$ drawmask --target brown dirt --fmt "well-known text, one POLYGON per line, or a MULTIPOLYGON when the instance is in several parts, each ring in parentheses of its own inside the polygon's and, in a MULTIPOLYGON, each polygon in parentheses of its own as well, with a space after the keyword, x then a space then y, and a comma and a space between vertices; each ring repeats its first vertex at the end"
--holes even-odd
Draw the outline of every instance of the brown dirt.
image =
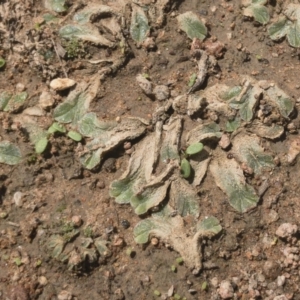
MULTIPOLYGON (((45 155, 36 156, 32 146, 23 136, 21 131, 9 129, 12 114, 0 112, 0 137, 18 144, 27 157, 35 157, 36 161, 32 163, 27 159, 15 166, 0 164, 0 212, 6 212, 8 216, 0 220, 0 299, 70 299, 57 297, 64 291, 69 291, 74 299, 157 299, 154 290, 166 293, 173 284, 175 293, 187 299, 221 299, 217 292, 221 280, 230 280, 234 289, 235 299, 274 299, 275 295, 284 295, 290 299, 300 299, 298 262, 299 256, 290 264, 286 264, 282 250, 291 245, 299 251, 299 235, 291 241, 277 239, 275 233, 281 223, 299 224, 299 181, 300 173, 299 160, 293 165, 284 165, 273 172, 270 177, 270 186, 255 209, 241 215, 230 206, 224 193, 216 187, 213 178, 208 174, 199 192, 201 199, 201 216, 214 215, 219 219, 223 227, 223 232, 211 240, 203 240, 203 259, 207 267, 196 277, 185 266, 175 264, 178 254, 162 244, 141 246, 134 243, 133 228, 140 219, 129 205, 117 205, 108 193, 109 184, 125 171, 129 157, 121 146, 107 156, 103 166, 93 171, 84 170, 74 154, 77 144, 63 137, 55 139, 45 155), (81 216, 83 223, 80 228, 82 237, 87 227, 91 228, 94 236, 101 236, 110 242, 111 256, 90 263, 86 260, 73 270, 68 270, 67 265, 52 258, 47 243, 52 235, 60 231, 74 216, 81 216), (13 202, 13 195, 17 192, 23 193, 23 204, 18 208, 13 202), (277 276, 285 276, 286 280, 283 286, 277 284, 277 276), (121 225, 125 219, 131 224, 128 229, 121 225), (134 256, 126 253, 129 248, 134 249, 134 256), (202 290, 202 284, 208 282, 208 289, 202 290), (171 265, 176 265, 177 272, 171 270, 171 265), (278 214, 278 218, 272 219, 273 213, 278 214), (261 295, 254 296, 253 289, 261 295), (265 276, 260 282, 259 275, 265 276), (47 283, 41 283, 46 277, 47 283), (271 264, 271 271, 266 268, 271 264)), ((210 76, 204 85, 209 87, 218 82, 237 83, 242 74, 252 75, 259 80, 273 80, 295 100, 300 97, 299 82, 299 53, 285 41, 275 43, 271 41, 264 27, 242 17, 239 0, 227 1, 192 0, 179 2, 174 12, 182 13, 191 10, 206 19, 210 34, 226 45, 226 53, 218 62, 221 71, 215 76, 210 76)), ((154 29, 152 35, 157 37, 155 51, 149 51, 135 47, 133 40, 128 41, 133 50, 127 61, 119 70, 102 81, 96 98, 89 108, 101 118, 114 119, 120 116, 135 116, 150 119, 157 103, 145 95, 136 83, 136 74, 147 72, 155 84, 164 83, 170 78, 178 78, 174 90, 179 93, 187 91, 187 83, 191 74, 197 71, 194 61, 190 60, 190 42, 184 33, 178 33, 176 20, 169 10, 164 26, 154 29)), ((26 107, 36 105, 41 91, 49 89, 49 82, 52 77, 65 77, 55 54, 50 64, 42 68, 30 62, 32 58, 30 51, 17 53, 13 50, 15 46, 24 42, 27 31, 34 28, 33 18, 43 13, 44 9, 33 1, 24 1, 26 15, 7 20, 13 35, 10 50, 0 46, 0 56, 6 57, 7 65, 0 73, 0 89, 13 90, 17 83, 23 83, 31 98, 26 107), (49 65, 54 67, 54 75, 42 73, 49 65)), ((79 82, 98 70, 94 65, 81 65, 81 57, 62 61, 69 77, 79 82)), ((269 147, 276 156, 288 151, 287 142, 298 136, 299 118, 295 113, 292 121, 296 126, 296 130, 275 143, 269 143, 269 147)), ((72 239, 69 244, 71 250, 80 247, 80 239, 72 239)), ((85 52, 95 53, 98 47, 85 44, 85 52)), ((57 103, 66 96, 63 92, 57 99, 57 103)), ((40 37, 51 43, 48 35, 40 37)), ((54 27, 53 38, 59 40, 54 27)), ((271 7, 275 10, 277 6, 273 3, 271 7)))

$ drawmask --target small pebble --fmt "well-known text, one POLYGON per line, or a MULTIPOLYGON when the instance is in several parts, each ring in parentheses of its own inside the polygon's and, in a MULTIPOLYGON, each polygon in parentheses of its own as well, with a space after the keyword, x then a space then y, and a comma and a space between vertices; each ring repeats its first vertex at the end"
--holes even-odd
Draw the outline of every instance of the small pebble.
POLYGON ((168 99, 169 95, 169 90, 167 86, 163 85, 157 85, 153 90, 153 95, 154 93, 155 97, 158 101, 162 101, 168 99))
POLYGON ((211 285, 216 288, 219 284, 218 278, 217 277, 213 277, 210 281, 211 285))
POLYGON ((46 277, 44 276, 40 276, 38 279, 39 284, 42 286, 46 286, 48 282, 46 277))
POLYGON ((280 296, 276 296, 272 299, 275 300, 288 300, 288 298, 284 295, 278 295, 280 296))
POLYGON ((241 51, 243 47, 243 45, 244 44, 240 43, 236 46, 237 50, 241 51))
POLYGON ((281 275, 283 276, 278 276, 277 279, 277 285, 278 287, 282 287, 285 283, 286 278, 284 277, 286 276, 281 275))
POLYGON ((211 12, 215 13, 214 12, 218 9, 217 8, 216 6, 211 6, 210 8, 211 12))
POLYGON ((124 146, 122 147, 126 150, 129 150, 130 149, 132 145, 131 146, 131 142, 124 142, 124 146))
POLYGON ((51 94, 49 92, 45 91, 43 91, 40 96, 39 99, 39 105, 42 109, 46 110, 50 108, 54 105, 55 101, 51 94))
POLYGON ((171 286, 168 291, 167 294, 168 297, 172 297, 174 292, 174 285, 171 285, 171 286))
POLYGON ((25 89, 25 85, 21 83, 18 83, 16 86, 17 93, 18 92, 23 92, 25 89))
POLYGON ((58 300, 72 300, 72 294, 68 291, 64 290, 60 292, 57 297, 58 300))
POLYGON ((29 107, 24 110, 23 113, 24 114, 30 116, 44 116, 45 114, 45 112, 38 106, 32 106, 34 107, 29 107))
POLYGON ((270 210, 270 211, 266 216, 265 214, 265 219, 268 224, 270 224, 277 221, 279 218, 279 217, 278 213, 274 210, 270 210))
POLYGON ((121 221, 121 224, 124 229, 128 229, 130 226, 130 224, 128 220, 124 219, 121 221))
POLYGON ((233 297, 233 295, 234 291, 232 286, 229 280, 224 280, 220 283, 219 294, 222 299, 229 299, 233 297))
POLYGON ((221 138, 219 142, 220 147, 225 150, 226 149, 230 146, 231 142, 229 136, 226 134, 222 134, 221 138))
POLYGON ((18 192, 15 193, 13 197, 13 200, 15 204, 17 207, 21 207, 23 204, 23 198, 22 200, 23 193, 22 193, 18 191, 18 192))
POLYGON ((125 153, 129 155, 131 155, 134 151, 134 149, 132 148, 125 151, 125 153))
POLYGON ((136 78, 137 81, 140 87, 146 95, 152 95, 153 91, 153 87, 152 83, 141 74, 139 74, 136 78))
POLYGON ((297 225, 293 225, 289 223, 284 223, 280 225, 276 231, 276 235, 282 238, 286 238, 291 237, 291 235, 295 234, 298 230, 298 229, 297 225))
POLYGON ((263 266, 263 271, 266 277, 272 280, 273 280, 278 276, 280 271, 280 267, 278 263, 273 261, 266 261, 263 266))
POLYGON ((56 78, 50 82, 50 86, 53 90, 57 91, 61 91, 69 88, 74 86, 77 83, 73 80, 68 78, 56 78))
POLYGON ((99 189, 104 189, 105 187, 105 182, 101 180, 99 180, 96 185, 99 189))
POLYGON ((151 244, 155 246, 158 245, 159 241, 157 238, 153 237, 152 239, 151 237, 151 244))
POLYGON ((8 217, 8 214, 5 212, 0 212, 0 219, 4 219, 8 217))
POLYGON ((76 216, 72 216, 72 219, 71 219, 74 226, 76 227, 80 227, 82 224, 82 220, 80 216, 74 215, 76 216))

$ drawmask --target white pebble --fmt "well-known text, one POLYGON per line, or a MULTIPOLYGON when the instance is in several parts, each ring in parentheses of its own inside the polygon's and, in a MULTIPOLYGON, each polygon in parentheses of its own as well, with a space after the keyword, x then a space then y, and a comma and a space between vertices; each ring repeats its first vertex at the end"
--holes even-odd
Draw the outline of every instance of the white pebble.
POLYGON ((283 276, 278 276, 277 279, 277 285, 278 287, 282 287, 285 283, 286 278, 284 277, 286 276, 281 275, 283 276))
POLYGON ((278 295, 280 296, 276 296, 272 299, 275 300, 288 300, 288 298, 284 295, 278 295))
POLYGON ((75 85, 77 83, 73 80, 68 78, 56 78, 50 82, 50 87, 56 91, 61 91, 69 88, 75 85))
POLYGON ((162 101, 168 99, 169 95, 169 90, 167 86, 163 85, 157 85, 153 90, 153 92, 155 96, 155 97, 158 101, 162 101))
POLYGON ((223 280, 220 285, 219 291, 219 295, 220 295, 222 299, 229 299, 233 297, 233 295, 234 291, 232 286, 229 280, 223 280))
POLYGON ((71 300, 72 298, 72 294, 68 291, 64 290, 60 292, 58 296, 57 295, 58 300, 71 300))
POLYGON ((293 225, 289 223, 284 223, 280 225, 276 231, 276 235, 282 238, 286 238, 289 237, 294 234, 298 231, 298 229, 297 225, 293 225))
POLYGON ((18 192, 15 193, 13 197, 13 202, 14 202, 16 206, 21 207, 23 203, 23 198, 22 200, 23 193, 22 193, 18 191, 18 192))
POLYGON ((38 279, 39 284, 42 286, 48 285, 47 284, 48 282, 46 277, 44 276, 40 276, 38 279))
POLYGON ((222 134, 221 138, 219 142, 219 144, 222 149, 226 149, 230 146, 231 142, 229 136, 226 134, 222 134))
POLYGON ((18 83, 16 86, 17 93, 18 92, 23 92, 25 89, 25 85, 21 83, 18 83))
POLYGON ((32 106, 34 107, 29 107, 24 110, 23 113, 23 114, 31 116, 38 116, 36 117, 44 116, 45 114, 45 113, 41 108, 37 106, 32 106))
POLYGON ((213 277, 210 281, 211 285, 216 288, 218 286, 219 282, 217 277, 213 277))
POLYGON ((54 104, 54 99, 50 93, 46 91, 43 91, 41 95, 40 94, 39 102, 39 106, 43 109, 47 109, 53 106, 54 104))

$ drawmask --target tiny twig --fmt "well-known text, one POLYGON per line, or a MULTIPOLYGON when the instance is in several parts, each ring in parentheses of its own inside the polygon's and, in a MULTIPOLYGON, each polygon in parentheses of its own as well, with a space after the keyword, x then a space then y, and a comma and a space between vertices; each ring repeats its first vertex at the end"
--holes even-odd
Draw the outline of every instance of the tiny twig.
POLYGON ((52 37, 51 36, 51 40, 55 51, 60 63, 62 69, 66 78, 68 78, 67 72, 66 71, 64 67, 63 66, 62 61, 59 55, 54 41, 52 37))

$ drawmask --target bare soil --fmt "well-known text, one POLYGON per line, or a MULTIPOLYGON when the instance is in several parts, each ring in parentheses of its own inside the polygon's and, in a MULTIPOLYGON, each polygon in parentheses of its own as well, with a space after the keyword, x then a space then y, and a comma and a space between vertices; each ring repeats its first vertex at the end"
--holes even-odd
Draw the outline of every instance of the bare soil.
MULTIPOLYGON (((145 246, 136 245, 133 236, 133 229, 140 219, 129 205, 118 205, 109 195, 109 186, 112 181, 120 177, 126 169, 130 157, 121 146, 109 153, 101 166, 92 171, 84 169, 75 156, 77 143, 63 136, 51 140, 51 144, 44 154, 36 155, 31 143, 23 135, 21 130, 11 128, 12 120, 17 113, 0 112, 0 140, 8 140, 17 144, 26 156, 22 163, 14 166, 0 164, 0 211, 2 215, 0 222, 0 299, 14 300, 21 299, 161 299, 153 291, 159 291, 163 296, 173 285, 175 292, 167 299, 178 299, 174 295, 189 299, 222 299, 219 293, 220 283, 225 280, 229 281, 234 291, 233 299, 300 299, 299 247, 300 242, 298 233, 288 240, 276 237, 276 230, 284 222, 298 225, 300 212, 299 192, 300 161, 296 160, 294 164, 283 164, 270 174, 270 184, 255 210, 242 214, 236 212, 229 204, 226 197, 208 174, 198 193, 201 197, 200 216, 213 215, 219 219, 223 228, 222 233, 211 239, 203 239, 202 245, 204 268, 196 277, 184 264, 180 265, 175 262, 180 255, 156 239, 145 246), (105 258, 101 256, 91 264, 88 257, 75 268, 69 270, 67 264, 53 258, 47 244, 51 236, 61 233, 76 215, 82 222, 79 227, 80 236, 100 236, 108 241, 111 254, 105 258), (22 202, 18 207, 13 200, 16 192, 22 192, 22 202), (282 251, 291 251, 286 256, 282 251), (174 264, 177 271, 171 269, 174 264)), ((111 120, 125 116, 141 117, 150 120, 158 102, 146 96, 136 82, 136 76, 141 73, 147 73, 155 84, 165 84, 171 78, 177 78, 173 93, 185 93, 190 76, 197 71, 197 66, 190 56, 190 41, 183 32, 179 32, 175 15, 188 11, 193 11, 206 21, 210 36, 225 44, 226 51, 223 57, 218 59, 219 73, 208 77, 201 90, 220 82, 231 84, 238 83, 241 75, 250 75, 259 80, 272 80, 295 100, 296 110, 288 122, 294 125, 293 130, 286 130, 285 135, 275 142, 265 142, 273 154, 281 158, 287 153, 290 141, 297 137, 299 128, 298 103, 300 96, 300 63, 298 50, 289 46, 285 40, 276 43, 270 40, 265 27, 243 17, 239 0, 223 1, 192 0, 179 2, 166 12, 166 19, 162 26, 152 29, 156 47, 149 51, 141 47, 137 47, 128 34, 130 53, 122 66, 102 80, 97 95, 90 108, 100 118, 111 120)), ((51 79, 65 76, 64 71, 77 82, 87 79, 98 71, 97 66, 86 63, 85 55, 95 56, 99 48, 85 42, 82 57, 58 60, 51 41, 60 41, 55 26, 50 29, 41 29, 39 53, 52 51, 53 57, 46 63, 33 63, 32 50, 19 50, 35 28, 35 19, 46 11, 39 1, 14 1, 9 14, 0 17, 9 32, 8 38, 0 29, 0 55, 6 59, 6 66, 0 72, 0 89, 13 91, 18 83, 22 83, 29 95, 28 107, 36 105, 43 90, 48 92, 51 79)), ((70 251, 79 249, 80 239, 72 238, 68 244, 70 251)), ((68 93, 55 93, 55 107, 68 93)), ((273 1, 269 6, 273 14, 280 4, 273 1)), ((51 116, 52 108, 46 113, 45 127, 49 126, 46 116, 51 116)), ((71 3, 69 11, 76 5, 77 0, 71 3)), ((258 182, 261 178, 251 178, 252 182, 258 182)), ((132 141, 133 147, 141 139, 132 141)))

